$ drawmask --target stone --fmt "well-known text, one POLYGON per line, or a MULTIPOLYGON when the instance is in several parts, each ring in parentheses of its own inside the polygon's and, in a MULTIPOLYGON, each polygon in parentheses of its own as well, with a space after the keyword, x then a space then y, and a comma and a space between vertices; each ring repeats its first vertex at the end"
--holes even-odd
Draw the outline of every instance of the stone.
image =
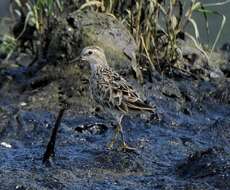
POLYGON ((49 61, 57 63, 61 63, 66 60, 70 60, 75 58, 79 56, 80 51, 86 46, 93 45, 97 45, 104 49, 109 65, 115 69, 118 73, 125 75, 134 71, 137 78, 142 81, 141 73, 137 64, 136 57, 137 46, 132 36, 126 28, 115 18, 109 15, 92 11, 76 11, 71 13, 64 19, 58 20, 56 29, 53 30, 52 35, 52 39, 50 45, 48 49, 48 57, 49 61))

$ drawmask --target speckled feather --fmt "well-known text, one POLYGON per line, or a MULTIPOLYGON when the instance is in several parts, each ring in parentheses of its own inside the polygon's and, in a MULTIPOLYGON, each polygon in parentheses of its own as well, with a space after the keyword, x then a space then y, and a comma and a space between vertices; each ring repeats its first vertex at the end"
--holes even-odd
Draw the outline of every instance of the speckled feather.
POLYGON ((97 66, 97 70, 96 71, 92 73, 90 80, 90 89, 94 100, 105 108, 106 107, 112 110, 115 108, 119 111, 123 112, 123 114, 127 114, 131 111, 143 111, 154 112, 154 108, 144 103, 138 94, 127 81, 123 78, 116 72, 114 71, 108 66, 100 65, 102 66, 97 66))
POLYGON ((80 61, 86 61, 90 66, 91 70, 90 85, 90 89, 92 97, 98 105, 102 106, 104 110, 110 113, 114 118, 117 122, 116 129, 111 142, 108 147, 111 149, 115 142, 117 136, 119 133, 122 141, 122 149, 130 151, 135 151, 135 148, 128 146, 125 140, 122 127, 122 119, 125 114, 129 114, 134 111, 135 112, 144 112, 142 111, 154 112, 155 110, 153 107, 144 103, 138 94, 132 86, 123 78, 116 72, 112 70, 107 63, 104 51, 100 48, 96 46, 90 46, 83 49, 80 56, 80 61))

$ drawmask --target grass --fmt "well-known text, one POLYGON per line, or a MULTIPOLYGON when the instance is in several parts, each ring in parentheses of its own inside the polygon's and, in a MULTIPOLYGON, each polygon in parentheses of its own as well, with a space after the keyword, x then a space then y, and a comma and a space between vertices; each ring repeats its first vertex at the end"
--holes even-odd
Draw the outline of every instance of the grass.
POLYGON ((180 48, 178 45, 178 38, 185 37, 191 39, 194 44, 208 59, 209 55, 203 50, 202 46, 199 42, 200 37, 197 23, 193 16, 195 12, 199 14, 205 18, 205 24, 207 32, 209 33, 208 17, 211 15, 221 16, 222 20, 218 33, 211 49, 211 54, 214 49, 223 29, 225 22, 225 16, 216 11, 211 11, 208 7, 219 6, 229 3, 229 0, 210 4, 204 4, 200 1, 194 0, 187 1, 175 0, 144 0, 146 1, 139 0, 133 1, 135 0, 126 1, 128 0, 100 0, 96 1, 92 0, 87 0, 82 7, 93 7, 97 11, 103 12, 113 15, 127 26, 132 34, 139 48, 139 53, 147 58, 151 68, 156 67, 159 71, 163 71, 165 65, 173 65, 181 59, 180 48), (188 33, 186 29, 189 25, 193 27, 194 33, 193 35, 188 33), (185 10, 185 3, 190 3, 185 10), (164 63, 163 68, 161 63, 164 63))
MULTIPOLYGON (((47 33, 50 27, 50 22, 51 18, 55 18, 57 16, 61 13, 63 8, 61 0, 37 0, 35 4, 33 0, 16 0, 11 2, 11 11, 13 15, 17 15, 21 19, 13 28, 17 27, 18 32, 14 35, 10 34, 6 34, 3 38, 3 43, 0 44, 0 48, 1 52, 7 53, 7 60, 14 51, 23 44, 19 42, 24 40, 24 33, 27 33, 25 37, 26 39, 28 35, 36 35, 37 39, 40 43, 42 48, 46 45, 42 44, 46 41, 47 33), (32 27, 35 28, 35 32, 31 32, 28 34, 27 30, 32 27)), ((37 52, 34 54, 38 54, 41 48, 37 48, 37 52)), ((29 47, 33 54, 32 48, 34 47, 29 47)))
POLYGON ((4 53, 8 56, 6 56, 6 60, 9 59, 9 58, 15 50, 17 45, 17 41, 13 36, 9 35, 4 35, 3 40, 3 41, 0 46, 0 52, 4 53))
MULTIPOLYGON (((226 20, 225 16, 216 11, 210 10, 209 7, 221 6, 230 2, 229 0, 210 4, 204 4, 200 1, 196 0, 190 0, 186 1, 178 0, 101 0, 85 0, 84 4, 78 5, 79 9, 93 9, 96 11, 111 15, 121 21, 129 30, 138 45, 139 51, 139 59, 146 59, 149 64, 151 70, 157 69, 160 72, 164 71, 165 67, 172 66, 181 59, 181 50, 178 44, 178 39, 186 37, 191 39, 195 46, 208 58, 209 56, 203 49, 199 41, 200 36, 196 20, 193 18, 194 12, 201 14, 205 19, 206 32, 209 33, 209 28, 208 19, 209 15, 214 15, 222 17, 221 25, 215 39, 210 53, 212 53, 221 34, 226 20), (194 34, 189 34, 186 30, 189 25, 193 27, 194 34), (189 3, 189 5, 185 7, 185 3, 189 3)), ((49 30, 50 24, 50 20, 60 15, 63 10, 64 0, 37 0, 35 4, 32 0, 22 1, 27 3, 23 5, 20 0, 16 0, 17 8, 13 11, 20 12, 24 6, 27 11, 23 29, 20 35, 25 31, 28 25, 32 25, 35 26, 38 37, 38 41, 43 42, 49 30)), ((15 40, 7 36, 1 46, 4 46, 4 48, 9 55, 15 50, 15 40)), ((15 39, 18 40, 20 36, 16 36, 15 39)), ((43 43, 42 47, 45 46, 43 43)))

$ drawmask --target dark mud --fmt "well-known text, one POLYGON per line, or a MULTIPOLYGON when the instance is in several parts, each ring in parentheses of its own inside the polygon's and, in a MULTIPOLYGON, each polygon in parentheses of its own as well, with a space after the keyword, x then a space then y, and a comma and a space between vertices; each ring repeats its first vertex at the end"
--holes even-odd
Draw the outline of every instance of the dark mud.
POLYGON ((51 132, 57 111, 57 102, 55 102, 55 85, 51 84, 37 90, 18 93, 17 87, 19 83, 13 84, 9 90, 6 83, 1 91, 0 130, 1 137, 0 156, 0 189, 198 189, 230 189, 230 151, 229 147, 230 139, 230 112, 229 99, 221 101, 220 96, 214 95, 221 90, 218 86, 226 83, 225 90, 229 90, 229 79, 225 78, 220 81, 174 80, 156 74, 153 83, 145 83, 145 93, 149 102, 156 105, 158 109, 159 119, 144 117, 125 117, 123 123, 127 140, 130 144, 138 149, 138 154, 132 153, 125 153, 117 150, 109 151, 106 147, 112 135, 110 120, 106 114, 101 114, 94 116, 88 113, 79 111, 73 107, 64 116, 58 136, 55 158, 51 167, 47 167, 42 164, 42 157, 51 132))

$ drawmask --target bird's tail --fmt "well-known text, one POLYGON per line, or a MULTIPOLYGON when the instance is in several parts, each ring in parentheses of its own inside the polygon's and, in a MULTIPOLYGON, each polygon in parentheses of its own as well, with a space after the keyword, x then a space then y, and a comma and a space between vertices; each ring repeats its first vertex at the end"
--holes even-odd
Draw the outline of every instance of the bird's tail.
POLYGON ((156 108, 143 102, 139 100, 138 100, 134 102, 128 102, 127 104, 130 109, 142 111, 153 112, 157 111, 156 110, 156 108))

